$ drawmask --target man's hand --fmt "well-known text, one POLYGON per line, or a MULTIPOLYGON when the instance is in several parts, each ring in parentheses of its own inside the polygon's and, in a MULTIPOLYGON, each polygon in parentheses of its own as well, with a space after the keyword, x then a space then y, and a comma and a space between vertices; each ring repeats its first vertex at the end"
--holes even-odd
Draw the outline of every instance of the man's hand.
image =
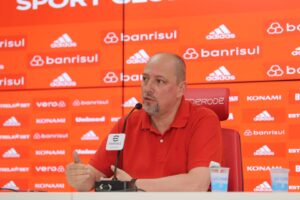
POLYGON ((73 156, 74 162, 67 165, 66 170, 66 174, 68 183, 74 188, 79 191, 88 191, 93 187, 95 180, 95 175, 91 166, 84 164, 82 164, 78 155, 76 151, 74 151, 73 156))
MULTIPOLYGON (((124 171, 124 170, 117 168, 116 172, 116 176, 118 180, 123 181, 130 181, 132 178, 129 174, 124 171)), ((115 166, 113 165, 111 165, 111 169, 114 173, 115 166)))

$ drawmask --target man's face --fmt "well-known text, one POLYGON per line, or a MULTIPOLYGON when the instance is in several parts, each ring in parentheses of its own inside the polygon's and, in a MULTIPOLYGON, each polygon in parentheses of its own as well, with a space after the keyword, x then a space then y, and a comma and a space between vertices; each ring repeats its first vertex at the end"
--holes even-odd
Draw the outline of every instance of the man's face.
POLYGON ((165 58, 158 58, 152 60, 148 62, 144 69, 142 87, 142 93, 143 105, 144 109, 148 114, 153 115, 161 114, 166 113, 171 109, 181 96, 181 92, 178 82, 177 84, 176 69, 174 63, 169 60, 165 58))

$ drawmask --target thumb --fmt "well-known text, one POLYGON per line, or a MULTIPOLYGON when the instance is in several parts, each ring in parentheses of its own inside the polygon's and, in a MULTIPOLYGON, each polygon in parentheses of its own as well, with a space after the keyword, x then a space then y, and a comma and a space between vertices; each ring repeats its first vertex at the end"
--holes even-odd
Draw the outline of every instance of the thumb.
POLYGON ((74 163, 81 163, 81 161, 78 154, 76 150, 74 150, 73 155, 74 163))

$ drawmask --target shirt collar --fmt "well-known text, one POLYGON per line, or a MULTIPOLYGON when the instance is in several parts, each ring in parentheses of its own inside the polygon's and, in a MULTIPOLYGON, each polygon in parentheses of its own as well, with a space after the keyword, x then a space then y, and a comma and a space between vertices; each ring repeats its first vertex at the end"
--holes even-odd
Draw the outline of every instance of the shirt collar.
MULTIPOLYGON (((190 113, 190 103, 187 101, 186 101, 184 97, 182 97, 180 105, 178 109, 175 117, 173 121, 170 126, 170 128, 174 127, 175 128, 182 128, 186 126, 190 113)), ((152 131, 157 132, 154 130, 156 130, 151 123, 150 116, 143 110, 142 109, 143 114, 142 115, 142 129, 149 129, 152 131)))

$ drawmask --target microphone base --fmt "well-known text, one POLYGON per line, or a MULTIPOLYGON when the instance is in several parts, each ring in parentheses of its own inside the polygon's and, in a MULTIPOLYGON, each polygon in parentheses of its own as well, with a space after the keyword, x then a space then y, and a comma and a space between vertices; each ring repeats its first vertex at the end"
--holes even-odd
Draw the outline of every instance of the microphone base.
POLYGON ((129 181, 110 180, 104 180, 102 181, 96 181, 95 184, 95 191, 98 192, 136 192, 136 188, 131 185, 133 184, 129 181))

